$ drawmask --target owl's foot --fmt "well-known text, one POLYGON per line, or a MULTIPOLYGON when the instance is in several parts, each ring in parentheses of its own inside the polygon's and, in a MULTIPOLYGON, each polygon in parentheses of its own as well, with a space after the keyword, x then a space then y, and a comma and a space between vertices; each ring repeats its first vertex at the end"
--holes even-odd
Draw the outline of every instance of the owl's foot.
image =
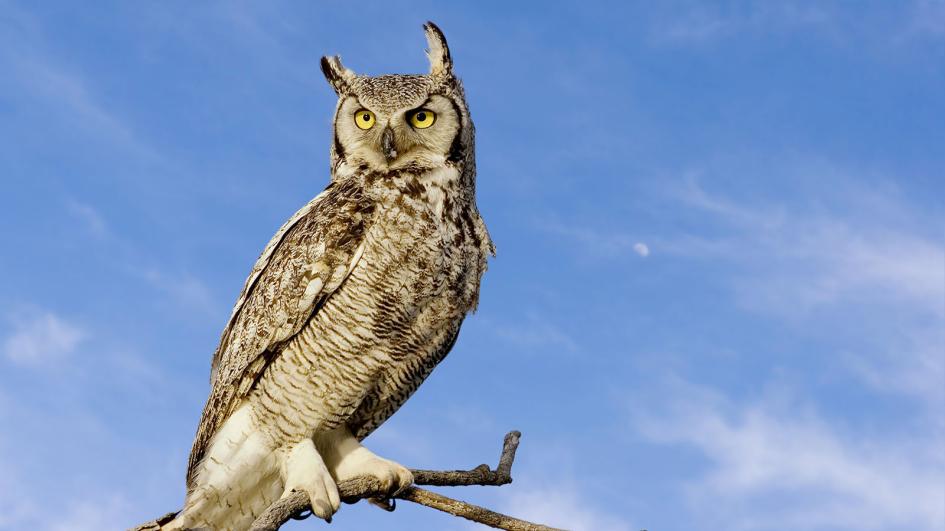
POLYGON ((327 466, 338 483, 361 476, 367 476, 376 478, 384 491, 393 496, 401 492, 413 483, 413 476, 409 469, 395 462, 379 457, 363 446, 359 442, 346 427, 342 427, 318 439, 319 449, 324 457, 327 466))
POLYGON ((411 471, 398 463, 382 458, 374 454, 361 445, 343 457, 339 463, 333 469, 335 477, 339 482, 361 476, 368 476, 376 478, 379 482, 383 491, 393 496, 410 486, 413 482, 413 476, 411 471))
POLYGON ((330 523, 332 515, 340 508, 340 498, 336 483, 311 439, 306 439, 292 447, 286 455, 283 461, 282 472, 285 488, 282 497, 286 497, 293 491, 305 492, 309 497, 313 514, 330 523))

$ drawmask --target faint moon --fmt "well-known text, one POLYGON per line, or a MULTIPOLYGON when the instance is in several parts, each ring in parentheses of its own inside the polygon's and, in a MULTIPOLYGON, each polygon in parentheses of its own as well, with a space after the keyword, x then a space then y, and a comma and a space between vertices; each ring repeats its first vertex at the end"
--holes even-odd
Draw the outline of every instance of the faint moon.
POLYGON ((639 242, 633 245, 633 249, 640 257, 646 257, 651 253, 648 247, 645 243, 639 242))

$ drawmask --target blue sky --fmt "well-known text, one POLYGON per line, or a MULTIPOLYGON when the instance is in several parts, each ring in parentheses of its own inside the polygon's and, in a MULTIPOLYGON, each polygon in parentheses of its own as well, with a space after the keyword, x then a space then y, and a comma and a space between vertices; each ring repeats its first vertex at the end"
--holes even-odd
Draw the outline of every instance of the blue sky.
MULTIPOLYGON (((525 433, 510 487, 452 490, 457 497, 560 527, 589 530, 945 530, 945 28, 945 5, 942 1, 830 3, 555 3, 358 3, 358 8, 315 2, 26 3, 0 0, 0 254, 0 529, 119 529, 180 507, 187 454, 208 386, 209 359, 236 295, 256 256, 282 221, 326 186, 333 94, 317 69, 321 55, 339 53, 354 71, 370 74, 426 70, 421 22, 431 18, 445 30, 478 130, 478 202, 499 250, 484 279, 479 312, 467 321, 455 350, 400 412, 367 441, 372 450, 412 467, 453 468, 495 461, 503 433, 518 428, 525 433)), ((331 529, 474 529, 461 521, 403 503, 393 515, 362 504, 342 508, 331 529)), ((286 528, 317 528, 312 519, 286 528)))

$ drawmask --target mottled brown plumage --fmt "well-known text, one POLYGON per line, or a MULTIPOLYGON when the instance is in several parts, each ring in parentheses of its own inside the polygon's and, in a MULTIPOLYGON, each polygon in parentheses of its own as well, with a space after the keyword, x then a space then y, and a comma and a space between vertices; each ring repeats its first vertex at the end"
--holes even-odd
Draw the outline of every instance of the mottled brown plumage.
POLYGON ((292 488, 308 491, 315 513, 327 518, 337 507, 335 482, 354 474, 374 474, 400 489, 412 480, 402 466, 375 456, 357 443, 389 418, 407 399, 454 346, 463 318, 477 305, 480 280, 493 247, 475 203, 474 131, 459 80, 452 74, 452 60, 440 29, 427 23, 431 72, 427 75, 358 76, 342 66, 338 57, 322 59, 322 69, 339 96, 331 154, 332 182, 325 191, 302 208, 279 230, 255 264, 224 330, 213 359, 210 394, 195 438, 188 469, 188 495, 184 510, 168 529, 202 526, 243 528, 266 506, 292 488), (377 119, 375 127, 356 125, 355 114, 368 111, 377 119), (436 117, 431 125, 419 124, 413 118, 419 111, 436 117))
POLYGON ((298 333, 318 306, 344 281, 357 248, 362 243, 366 224, 370 224, 375 208, 355 179, 342 183, 332 183, 324 192, 305 206, 282 227, 267 247, 255 265, 239 297, 212 361, 211 378, 212 387, 195 440, 189 462, 188 483, 211 437, 239 403, 255 386, 272 360, 281 352, 283 343, 298 333), (315 298, 300 305, 307 285, 319 279, 324 285, 315 298))

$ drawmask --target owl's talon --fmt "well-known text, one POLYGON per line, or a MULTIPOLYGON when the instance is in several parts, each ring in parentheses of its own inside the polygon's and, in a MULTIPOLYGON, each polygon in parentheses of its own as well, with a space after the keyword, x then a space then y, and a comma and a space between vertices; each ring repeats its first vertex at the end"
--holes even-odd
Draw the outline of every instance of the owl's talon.
POLYGON ((367 501, 385 511, 389 512, 393 512, 396 508, 396 500, 393 498, 371 498, 367 501))
POLYGON ((283 461, 283 475, 285 483, 285 489, 282 497, 286 497, 294 491, 305 492, 309 498, 312 514, 330 523, 332 515, 340 508, 340 498, 336 484, 310 439, 306 439, 294 446, 283 461))
POLYGON ((413 483, 413 475, 410 470, 395 462, 379 457, 360 444, 346 427, 332 434, 327 441, 322 442, 332 449, 326 453, 329 466, 337 483, 363 476, 373 477, 378 482, 379 490, 385 494, 384 498, 390 498, 398 494, 408 487, 413 483))

